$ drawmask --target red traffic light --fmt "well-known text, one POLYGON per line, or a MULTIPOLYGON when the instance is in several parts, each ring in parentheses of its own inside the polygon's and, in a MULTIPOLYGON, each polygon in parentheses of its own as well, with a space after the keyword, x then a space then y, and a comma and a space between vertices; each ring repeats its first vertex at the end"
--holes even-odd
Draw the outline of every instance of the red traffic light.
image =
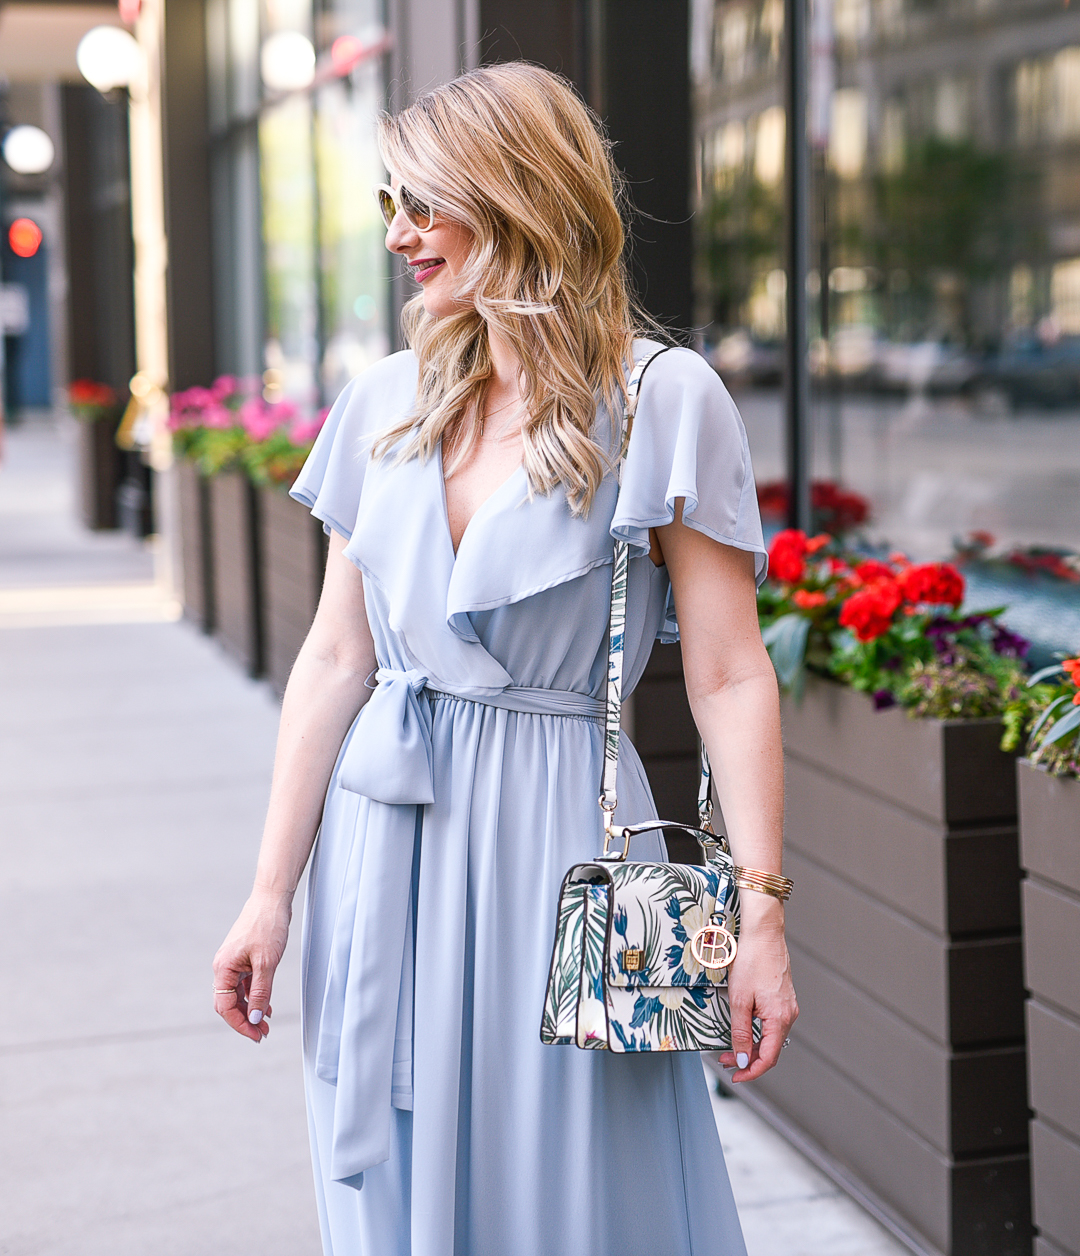
POLYGON ((43 237, 41 229, 34 221, 28 218, 18 218, 11 223, 8 233, 8 241, 13 252, 19 257, 28 258, 36 254, 42 242, 43 237))

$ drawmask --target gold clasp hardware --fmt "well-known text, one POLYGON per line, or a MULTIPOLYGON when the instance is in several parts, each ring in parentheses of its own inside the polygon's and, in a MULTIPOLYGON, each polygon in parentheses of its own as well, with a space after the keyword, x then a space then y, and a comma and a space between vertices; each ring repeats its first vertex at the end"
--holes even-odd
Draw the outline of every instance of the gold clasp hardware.
POLYGON ((737 952, 737 940, 724 926, 716 924, 709 924, 698 930, 692 938, 690 944, 692 953, 699 964, 705 969, 723 969, 729 967, 737 952))
POLYGON ((645 968, 644 959, 644 952, 638 948, 629 948, 623 952, 622 961, 622 966, 624 971, 628 973, 641 971, 645 968))
POLYGON ((623 861, 628 857, 629 849, 629 843, 631 835, 625 826, 615 826, 611 824, 610 819, 605 824, 604 846, 601 857, 623 861), (611 843, 620 839, 623 841, 623 847, 621 852, 609 850, 611 843))
POLYGON ((616 826, 613 822, 615 804, 605 803, 605 796, 601 796, 600 804, 604 817, 604 844, 601 858, 615 859, 621 861, 628 857, 630 835, 625 826, 616 826), (623 848, 621 853, 609 851, 612 841, 623 839, 623 848))

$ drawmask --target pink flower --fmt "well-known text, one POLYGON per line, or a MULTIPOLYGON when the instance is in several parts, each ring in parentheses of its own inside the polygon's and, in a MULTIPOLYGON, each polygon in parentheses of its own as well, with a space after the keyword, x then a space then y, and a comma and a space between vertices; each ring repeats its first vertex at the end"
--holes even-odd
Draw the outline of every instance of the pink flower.
POLYGON ((222 375, 213 382, 210 390, 218 401, 223 401, 239 391, 239 382, 235 376, 229 375, 222 375))
POLYGON ((227 429, 234 426, 236 421, 235 413, 215 399, 209 403, 203 411, 201 417, 201 424, 207 428, 222 429, 227 429))
POLYGON ((296 416, 296 407, 291 401, 284 401, 274 404, 267 404, 260 395, 249 399, 242 404, 238 412, 240 424, 251 439, 258 442, 268 439, 271 435, 296 416))
POLYGON ((216 401, 210 390, 196 386, 174 394, 171 399, 168 425, 171 430, 177 430, 181 428, 207 425, 205 416, 210 408, 216 406, 216 401))
POLYGON ((290 431, 290 438, 294 444, 302 446, 314 441, 322 427, 329 412, 329 406, 318 412, 315 417, 308 419, 300 419, 295 423, 290 431))

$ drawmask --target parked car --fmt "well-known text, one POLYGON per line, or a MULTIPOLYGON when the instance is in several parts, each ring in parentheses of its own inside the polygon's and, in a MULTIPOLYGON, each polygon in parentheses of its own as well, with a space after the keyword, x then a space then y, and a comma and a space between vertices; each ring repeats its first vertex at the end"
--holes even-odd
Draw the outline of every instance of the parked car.
POLYGON ((874 385, 882 391, 939 395, 960 392, 970 387, 979 370, 977 360, 960 347, 937 339, 910 343, 885 343, 880 346, 874 373, 874 385))
POLYGON ((1080 335, 1065 335, 1048 342, 1033 333, 1009 341, 995 356, 987 358, 971 384, 977 393, 1001 396, 1011 407, 1034 406, 1051 408, 1080 404, 1080 335))
POLYGON ((727 385, 749 385, 759 387, 774 387, 782 382, 784 367, 784 351, 782 342, 757 339, 742 328, 723 336, 705 355, 727 385))

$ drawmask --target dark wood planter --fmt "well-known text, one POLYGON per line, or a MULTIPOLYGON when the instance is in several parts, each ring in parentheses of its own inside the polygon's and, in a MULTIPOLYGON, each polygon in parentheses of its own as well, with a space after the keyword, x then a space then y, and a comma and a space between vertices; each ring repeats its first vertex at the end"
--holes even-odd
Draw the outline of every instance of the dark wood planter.
POLYGON ((253 677, 263 673, 263 624, 261 586, 259 499, 257 491, 243 472, 233 471, 213 476, 209 481, 211 527, 211 554, 215 634, 227 652, 253 677))
POLYGON ((94 530, 114 529, 119 525, 117 510, 117 491, 124 476, 124 454, 116 447, 115 438, 118 425, 118 418, 104 418, 95 420, 78 420, 79 511, 82 521, 87 528, 94 530))
POLYGON ((1027 1006, 1030 1099, 1034 1115, 1031 1127, 1032 1173, 1034 1218, 1039 1234, 1036 1243, 1037 1256, 1080 1256, 1080 969, 1080 780, 1052 777, 1022 760, 1018 765, 1021 856, 1027 876, 1023 888, 1024 959, 1029 998, 1027 1006))
POLYGON ((214 603, 209 482, 191 461, 179 459, 174 463, 172 473, 175 477, 179 514, 182 578, 182 599, 185 616, 208 633, 214 629, 214 603))
MULTIPOLYGON (((648 663, 632 698, 631 726, 628 730, 645 768, 655 800, 657 816, 666 820, 697 825, 698 755, 698 736, 686 695, 679 644, 654 646, 648 663)), ((701 863, 701 852, 695 838, 670 832, 666 836, 669 857, 675 862, 701 863)))
POLYGON ((327 549, 327 539, 321 523, 312 517, 307 508, 292 500, 283 489, 264 488, 259 490, 260 548, 264 619, 264 661, 266 674, 279 696, 283 692, 297 654, 311 625, 321 589, 327 549))
POLYGON ((811 680, 802 704, 785 703, 784 726, 788 800, 788 849, 785 870, 797 883, 787 914, 793 966, 802 1014, 779 1067, 743 1093, 801 1139, 924 1250, 954 1256, 1027 1256, 1031 1251, 1029 1174, 1015 773, 1011 757, 999 751, 1000 722, 913 720, 897 709, 877 713, 867 697, 835 684, 811 680))

